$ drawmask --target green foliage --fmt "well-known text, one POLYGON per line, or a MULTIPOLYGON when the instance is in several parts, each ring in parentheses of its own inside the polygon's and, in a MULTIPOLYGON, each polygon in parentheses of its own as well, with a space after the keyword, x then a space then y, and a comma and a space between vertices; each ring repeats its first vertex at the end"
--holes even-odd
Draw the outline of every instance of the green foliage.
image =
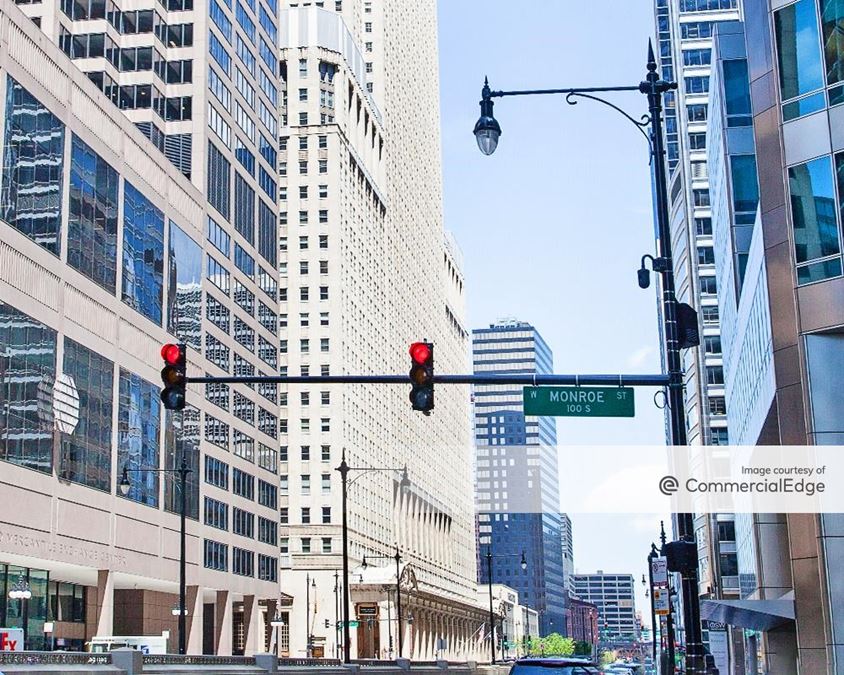
POLYGON ((575 652, 575 641, 571 638, 564 637, 557 633, 553 633, 541 638, 533 637, 528 644, 528 653, 533 656, 548 656, 552 655, 559 656, 572 656, 575 652))
POLYGON ((574 655, 579 656, 591 656, 592 652, 592 645, 587 641, 575 641, 574 648, 574 655))
POLYGON ((599 660, 601 665, 604 666, 613 663, 617 660, 617 653, 612 650, 603 650, 600 655, 599 660))

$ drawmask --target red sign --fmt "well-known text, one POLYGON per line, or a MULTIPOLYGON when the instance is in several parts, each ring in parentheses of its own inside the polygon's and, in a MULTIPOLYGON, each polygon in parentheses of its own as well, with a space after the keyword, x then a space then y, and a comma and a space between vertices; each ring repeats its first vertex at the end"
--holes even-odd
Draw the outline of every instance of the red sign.
POLYGON ((17 628, 0 628, 0 651, 23 651, 24 647, 24 638, 23 629, 17 628))

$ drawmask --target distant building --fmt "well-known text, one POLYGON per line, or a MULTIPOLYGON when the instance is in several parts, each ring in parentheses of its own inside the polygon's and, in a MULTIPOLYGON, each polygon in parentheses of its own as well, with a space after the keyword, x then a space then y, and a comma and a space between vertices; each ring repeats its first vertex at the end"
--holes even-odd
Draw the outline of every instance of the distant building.
MULTIPOLYGON (((495 637, 495 641, 497 652, 497 658, 504 658, 522 655, 526 653, 526 643, 529 639, 538 635, 538 613, 533 609, 521 604, 519 593, 511 587, 501 584, 493 584, 492 588, 495 637)), ((479 603, 486 607, 489 602, 489 586, 478 586, 477 597, 479 603)), ((489 633, 488 622, 484 629, 485 633, 489 633)))
POLYGON ((561 533, 562 553, 564 584, 565 594, 571 597, 574 593, 573 578, 574 568, 573 535, 572 522, 570 517, 564 513, 560 513, 561 525, 561 533))
MULTIPOLYGON (((482 385, 474 388, 476 459, 476 507, 478 515, 479 557, 478 577, 481 584, 489 583, 485 553, 491 544, 493 581, 505 583, 517 590, 524 603, 538 611, 540 633, 563 632, 565 628, 565 583, 558 481, 555 420, 549 417, 526 417, 522 410, 522 386, 509 387, 482 385), (521 569, 520 560, 523 551, 528 563, 526 571, 521 569)), ((537 330, 527 322, 504 320, 473 332, 473 364, 475 374, 546 374, 554 371, 551 351, 537 330)))
POLYGON ((598 610, 598 624, 602 638, 614 641, 625 640, 636 641, 639 637, 639 624, 637 620, 634 595, 634 577, 630 574, 610 574, 599 570, 593 574, 575 574, 574 579, 575 592, 581 601, 595 605, 598 610))
POLYGON ((596 604, 570 597, 566 611, 567 619, 567 636, 577 641, 587 642, 593 645, 597 644, 599 636, 599 610, 596 604))

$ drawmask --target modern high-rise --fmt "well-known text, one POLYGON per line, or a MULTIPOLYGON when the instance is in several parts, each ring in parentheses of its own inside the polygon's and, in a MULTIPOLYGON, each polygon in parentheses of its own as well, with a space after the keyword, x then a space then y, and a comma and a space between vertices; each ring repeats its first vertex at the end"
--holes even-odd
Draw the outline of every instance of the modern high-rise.
POLYGON ((561 535, 564 584, 565 593, 569 596, 574 594, 573 584, 574 564, 574 552, 572 522, 568 514, 560 513, 561 535))
MULTIPOLYGON (((669 217, 677 301, 693 306, 699 314, 701 346, 682 351, 685 411, 689 445, 726 445, 730 440, 724 385, 719 279, 716 275, 713 236, 713 204, 707 163, 709 99, 713 78, 713 37, 718 25, 741 18, 742 0, 654 0, 659 65, 662 78, 678 83, 677 91, 665 93, 665 126, 668 172, 669 217)), ((719 524, 734 521, 733 514, 695 514, 694 527, 699 559, 699 594, 705 598, 737 596, 738 580, 733 571, 736 556, 734 542, 722 541, 720 536, 730 528, 719 524)), ((735 213, 735 220, 745 227, 754 220, 754 210, 752 206, 748 212, 735 213)))
POLYGON ((574 579, 575 593, 580 600, 595 606, 598 612, 598 627, 602 638, 611 641, 625 640, 636 641, 639 635, 639 624, 636 614, 634 591, 634 577, 630 574, 612 574, 599 570, 592 574, 575 574, 574 579))
MULTIPOLYGON (((491 545, 493 582, 503 583, 517 590, 523 603, 537 610, 542 634, 565 631, 565 586, 555 419, 547 417, 524 416, 522 386, 498 385, 479 385, 474 388, 476 463, 476 488, 475 495, 478 523, 478 581, 483 584, 489 583, 485 553, 491 545), (526 553, 527 569, 521 570, 521 551, 526 553)), ((472 332, 474 374, 547 374, 553 372, 553 354, 533 325, 517 320, 503 320, 472 332)))
MULTIPOLYGON (((177 649, 180 489, 173 470, 188 461, 186 576, 187 649, 192 653, 252 653, 268 650, 269 625, 278 596, 278 396, 276 387, 189 387, 185 411, 170 414, 159 403, 161 345, 178 339, 187 343, 188 374, 222 374, 234 367, 269 374, 275 373, 278 288, 274 244, 262 256, 242 233, 223 225, 224 215, 142 133, 13 3, 4 0, 0 17, 0 125, 4 161, 0 181, 0 497, 5 506, 0 544, 1 624, 26 627, 28 648, 45 648, 44 622, 52 621, 56 647, 79 651, 93 636, 170 634, 170 651, 177 649), (7 598, 7 590, 16 585, 28 586, 33 596, 26 602, 7 598), (124 475, 129 483, 125 496, 119 486, 124 475)), ((46 28, 48 4, 25 6, 43 14, 46 28)), ((112 32, 99 18, 90 27, 112 32)))
MULTIPOLYGON (((737 442, 748 445, 821 445, 842 443, 842 406, 837 377, 844 363, 844 305, 841 301, 844 174, 844 98, 844 50, 840 38, 844 17, 840 3, 823 0, 772 1, 745 0, 743 28, 735 23, 718 30, 718 57, 725 62, 746 53, 747 74, 744 93, 751 101, 753 145, 729 137, 738 133, 728 128, 718 133, 726 142, 710 151, 710 167, 725 177, 733 157, 754 152, 758 169, 758 209, 751 230, 741 237, 730 215, 735 203, 723 212, 716 226, 718 276, 740 282, 728 286, 734 311, 724 317, 724 362, 728 417, 737 442), (734 44, 743 38, 743 52, 734 44)), ((738 514, 734 523, 741 602, 704 601, 702 615, 735 627, 744 638, 743 672, 839 673, 844 665, 843 595, 839 587, 842 519, 840 514, 738 514)), ((739 183, 734 177, 720 193, 729 201, 739 183)), ((741 87, 736 87, 721 109, 741 101, 741 87)))

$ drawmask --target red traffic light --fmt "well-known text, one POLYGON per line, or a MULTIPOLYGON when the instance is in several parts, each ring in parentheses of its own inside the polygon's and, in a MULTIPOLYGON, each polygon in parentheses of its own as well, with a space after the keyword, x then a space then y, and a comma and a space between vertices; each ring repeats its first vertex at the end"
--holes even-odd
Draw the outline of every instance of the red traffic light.
POLYGON ((426 342, 417 342, 410 345, 409 353, 413 361, 418 364, 423 364, 427 362, 431 356, 431 348, 426 342))
POLYGON ((183 347, 176 344, 165 344, 161 350, 161 355, 164 361, 169 365, 178 365, 183 361, 184 357, 183 347))

